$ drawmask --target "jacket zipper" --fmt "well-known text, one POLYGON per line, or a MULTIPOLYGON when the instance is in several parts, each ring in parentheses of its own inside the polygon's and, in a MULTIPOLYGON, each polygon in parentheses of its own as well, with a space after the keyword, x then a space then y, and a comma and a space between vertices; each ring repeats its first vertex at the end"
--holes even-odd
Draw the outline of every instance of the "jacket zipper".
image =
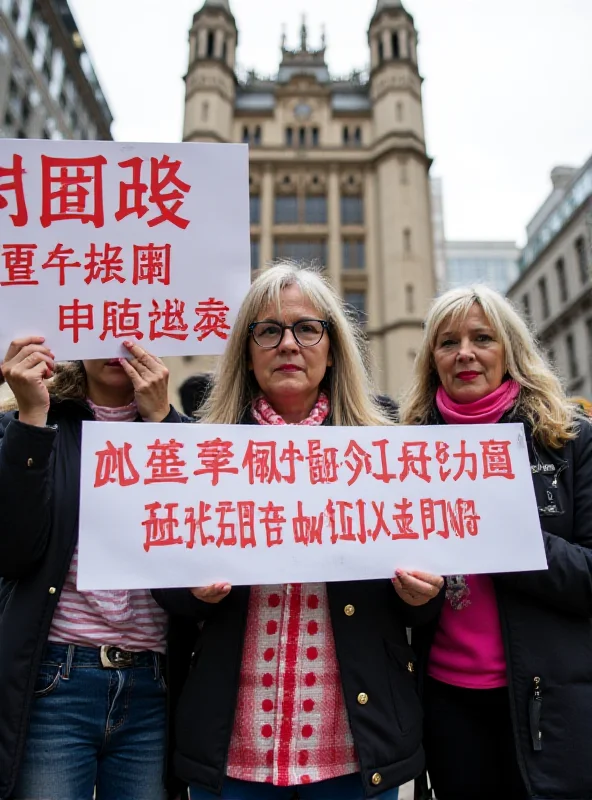
POLYGON ((542 707, 541 677, 533 677, 533 693, 530 701, 529 708, 530 729, 533 748, 536 751, 542 751, 542 735, 540 726, 542 707))

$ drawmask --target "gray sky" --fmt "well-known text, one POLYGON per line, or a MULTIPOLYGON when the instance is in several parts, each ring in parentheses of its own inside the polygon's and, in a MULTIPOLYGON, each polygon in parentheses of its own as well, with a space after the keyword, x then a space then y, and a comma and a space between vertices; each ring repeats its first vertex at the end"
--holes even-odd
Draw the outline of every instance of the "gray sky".
MULTIPOLYGON (((424 109, 429 153, 434 159, 432 174, 443 178, 447 238, 524 240, 524 227, 550 191, 549 172, 555 164, 581 165, 592 152, 592 0, 402 0, 415 19, 420 38, 420 70, 424 78, 424 109)), ((188 32, 193 14, 203 0, 69 0, 115 119, 113 136, 120 141, 178 141, 181 137, 184 93, 183 76, 187 68, 188 32)), ((277 70, 282 23, 287 25, 288 45, 296 47, 302 12, 307 16, 312 47, 319 42, 322 23, 326 26, 329 66, 334 75, 365 67, 369 59, 366 31, 377 0, 229 0, 239 28, 238 63, 266 74, 277 70)))

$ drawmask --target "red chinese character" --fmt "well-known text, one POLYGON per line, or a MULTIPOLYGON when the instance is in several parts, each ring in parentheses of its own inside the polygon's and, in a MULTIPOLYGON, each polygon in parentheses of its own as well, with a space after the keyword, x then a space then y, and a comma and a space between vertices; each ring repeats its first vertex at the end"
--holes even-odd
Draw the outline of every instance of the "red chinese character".
POLYGON ((87 284, 100 279, 101 283, 105 284, 114 280, 120 283, 124 283, 125 279, 121 274, 123 266, 123 260, 121 257, 122 248, 118 246, 112 246, 106 242, 104 250, 98 250, 96 245, 92 242, 89 252, 84 255, 87 261, 84 267, 88 274, 83 281, 87 284))
POLYGON ((304 457, 299 449, 295 447, 294 442, 290 440, 287 447, 283 449, 279 459, 279 462, 283 464, 287 463, 289 467, 289 473, 281 476, 283 481, 289 484, 294 484, 296 480, 296 462, 304 462, 304 457))
POLYGON ((188 336, 188 326, 184 321, 183 315, 185 308, 185 303, 176 299, 172 300, 166 299, 164 309, 161 311, 156 300, 152 300, 153 309, 149 314, 150 325, 149 338, 152 341, 164 337, 172 338, 178 340, 186 340, 188 336))
POLYGON ((446 504, 446 500, 420 499, 420 510, 423 532, 423 536, 425 540, 433 533, 445 539, 449 538, 450 532, 446 504), (439 510, 439 520, 436 519, 436 511, 439 510))
POLYGON ((307 516, 303 512, 303 505, 302 501, 297 501, 297 515, 292 519, 293 528, 294 542, 306 545, 314 543, 322 544, 322 533, 324 521, 324 514, 307 516))
POLYGON ((144 335, 140 330, 140 318, 141 304, 137 303, 132 303, 129 298, 125 298, 122 303, 112 302, 105 302, 103 316, 103 331, 99 337, 104 342, 109 333, 115 338, 124 338, 134 337, 140 341, 144 335))
POLYGON ((141 282, 145 282, 152 286, 157 282, 168 286, 170 282, 171 245, 167 244, 163 246, 155 246, 152 242, 151 244, 140 246, 134 245, 133 284, 137 285, 141 282))
POLYGON ((262 484, 282 481, 282 476, 277 468, 276 446, 276 442, 257 442, 249 440, 242 464, 243 469, 248 468, 249 482, 252 486, 257 481, 262 484))
POLYGON ((407 540, 414 540, 419 539, 419 534, 412 529, 413 519, 413 515, 410 510, 413 503, 406 498, 402 498, 401 503, 394 503, 395 513, 392 517, 397 527, 398 533, 392 533, 392 540, 406 539, 407 540))
POLYGON ((385 512, 385 503, 383 502, 378 503, 374 501, 371 501, 372 510, 376 518, 375 528, 372 531, 369 527, 366 532, 368 537, 375 541, 382 531, 389 537, 391 537, 391 532, 384 518, 385 512))
POLYGON ((238 501, 237 508, 239 527, 240 547, 244 550, 247 546, 256 547, 255 526, 255 503, 252 501, 238 501))
POLYGON ((8 274, 8 280, 0 282, 0 286, 19 285, 38 285, 38 281, 33 279, 33 258, 38 245, 34 244, 6 244, 3 249, 2 256, 5 262, 5 268, 8 274))
POLYGON ((145 537, 144 549, 147 553, 151 547, 160 546, 170 546, 183 544, 183 540, 182 536, 175 536, 175 529, 179 526, 179 521, 175 516, 175 512, 178 507, 178 503, 166 503, 163 507, 160 503, 156 502, 145 506, 145 510, 149 513, 149 518, 141 523, 145 528, 145 537), (156 513, 164 508, 166 513, 165 517, 159 518, 156 513))
POLYGON ((209 543, 215 543, 215 536, 206 534, 203 527, 206 522, 211 521, 211 517, 206 513, 211 510, 211 505, 200 500, 198 515, 196 519, 195 510, 191 507, 185 509, 186 516, 185 519, 185 524, 189 526, 190 534, 189 539, 186 543, 187 549, 194 549, 197 533, 199 533, 201 545, 204 547, 209 543))
POLYGON ((450 457, 448 451, 450 446, 445 442, 439 441, 435 443, 436 453, 436 460, 440 465, 439 472, 440 478, 444 483, 451 474, 451 469, 444 469, 444 467, 448 462, 450 457))
POLYGON ((373 477, 377 480, 387 483, 397 478, 396 474, 389 471, 387 461, 386 447, 389 443, 389 441, 385 439, 372 442, 372 445, 379 448, 380 452, 381 471, 373 473, 373 477))
POLYGON ((156 439, 155 443, 146 447, 150 452, 146 467, 151 470, 151 474, 149 478, 144 479, 144 484, 163 483, 177 483, 186 484, 189 478, 183 475, 182 468, 186 466, 186 462, 179 457, 180 451, 184 448, 184 444, 173 439, 166 443, 160 441, 160 439, 156 439))
MULTIPOLYGON (((184 230, 189 224, 189 220, 183 218, 177 214, 185 199, 185 195, 191 190, 191 186, 180 179, 176 174, 181 166, 181 161, 171 161, 167 154, 161 159, 151 158, 150 194, 148 198, 148 202, 155 204, 160 212, 160 216, 155 217, 148 221, 148 226, 153 227, 167 221, 184 230), (170 186, 174 187, 167 194, 165 190, 170 186)), ((115 216, 119 222, 130 214, 136 214, 140 219, 149 211, 144 201, 144 196, 149 187, 141 181, 141 175, 143 163, 139 156, 118 164, 123 168, 132 168, 132 183, 120 183, 120 207, 115 216), (128 193, 132 193, 132 203, 128 203, 128 193)))
POLYGON ((337 454, 337 448, 328 448, 322 449, 320 440, 309 440, 308 445, 308 453, 309 475, 311 484, 314 485, 318 483, 332 483, 338 481, 338 466, 336 458, 337 454))
POLYGON ((198 341, 202 341, 208 336, 213 333, 221 339, 227 340, 230 327, 226 322, 226 315, 229 309, 222 301, 210 297, 207 301, 201 302, 195 309, 195 313, 201 317, 194 328, 194 332, 199 332, 198 341))
POLYGON ((79 299, 74 299, 72 305, 59 305, 59 331, 73 330, 73 343, 79 343, 79 332, 82 330, 88 330, 92 331, 94 327, 93 308, 93 304, 80 304, 79 299))
POLYGON ((238 474, 238 468, 229 466, 234 456, 232 451, 233 443, 229 441, 224 441, 219 438, 197 444, 198 452, 198 460, 202 462, 203 468, 194 471, 194 475, 212 474, 212 486, 218 485, 221 474, 238 474))
POLYGON ((116 448, 111 441, 107 441, 105 450, 96 451, 97 461, 95 476, 94 488, 99 488, 109 483, 116 483, 120 486, 125 487, 138 483, 140 478, 139 474, 131 460, 130 452, 132 447, 131 443, 125 443, 122 447, 116 448))
POLYGON ((427 442, 404 442, 402 450, 402 455, 398 460, 404 465, 400 475, 401 482, 405 481, 409 474, 413 474, 428 483, 431 483, 431 477, 428 473, 428 462, 432 460, 431 457, 426 455, 427 442))
POLYGON ((59 269, 59 286, 65 286, 65 279, 66 269, 73 268, 80 268, 81 264, 77 261, 69 261, 68 258, 74 254, 74 250, 71 248, 64 249, 63 244, 58 243, 53 251, 49 252, 47 261, 42 265, 42 269, 49 269, 54 268, 59 269))
POLYGON ((484 469, 483 478, 498 477, 502 477, 511 480, 515 479, 515 475, 512 468, 511 457, 509 451, 510 441, 502 441, 491 440, 479 442, 482 448, 483 467, 484 469))
POLYGON ((259 510, 262 514, 259 521, 264 526, 266 535, 267 547, 269 548, 273 546, 283 544, 282 534, 283 530, 282 527, 287 519, 280 514, 285 510, 283 506, 276 506, 270 501, 265 507, 259 507, 259 510))
POLYGON ((219 516, 218 526, 221 533, 216 542, 217 549, 223 546, 236 546, 238 542, 236 534, 236 524, 226 520, 226 515, 230 513, 234 513, 235 509, 233 505, 230 501, 220 501, 216 509, 219 516))
POLYGON ((457 512, 463 523, 463 527, 470 536, 475 536, 479 534, 478 523, 481 518, 476 512, 475 502, 471 500, 465 500, 459 499, 456 504, 457 508, 457 512))
POLYGON ((356 541, 356 536, 353 531, 353 517, 347 512, 353 510, 353 504, 346 501, 338 500, 335 504, 339 510, 339 517, 340 531, 338 534, 336 528, 332 530, 331 543, 334 544, 339 540, 348 541, 356 541))
POLYGON ((350 486, 357 480, 363 470, 366 474, 370 474, 372 469, 371 459, 371 455, 366 451, 354 440, 351 440, 344 454, 344 464, 353 472, 352 476, 348 482, 350 486), (347 460, 351 457, 352 461, 347 460))
POLYGON ((104 226, 103 191, 103 181, 102 170, 107 161, 104 156, 85 158, 55 158, 42 155, 42 213, 40 218, 42 227, 47 228, 55 221, 76 219, 85 224, 91 223, 98 228, 104 226), (90 210, 87 210, 87 201, 90 205, 90 210))
POLYGON ((14 192, 16 212, 9 215, 15 227, 22 227, 26 225, 28 221, 28 215, 24 193, 23 178, 25 171, 22 165, 22 157, 14 153, 12 169, 0 166, 0 211, 8 206, 8 202, 3 194, 10 191, 14 192), (2 181, 7 178, 10 179, 5 183, 2 181))
POLYGON ((475 481, 477 477, 477 457, 475 453, 470 453, 466 451, 466 440, 461 440, 460 447, 460 452, 453 454, 454 458, 458 458, 460 463, 456 473, 453 477, 453 481, 457 481, 465 472, 470 479, 470 480, 475 481))

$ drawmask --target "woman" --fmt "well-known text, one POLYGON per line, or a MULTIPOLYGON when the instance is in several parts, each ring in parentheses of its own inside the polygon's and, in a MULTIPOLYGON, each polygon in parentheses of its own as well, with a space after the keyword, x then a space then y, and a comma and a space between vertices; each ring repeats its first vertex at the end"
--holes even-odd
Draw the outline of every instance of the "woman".
POLYGON ((454 576, 447 578, 446 600, 438 621, 413 634, 425 673, 425 742, 428 771, 438 800, 523 800, 527 798, 592 798, 592 623, 592 428, 567 400, 559 382, 539 353, 528 329, 507 300, 485 287, 455 289, 436 299, 428 315, 423 343, 417 358, 413 385, 400 410, 403 424, 462 424, 523 422, 549 570, 488 576, 454 576))
MULTIPOLYGON (((422 771, 421 712, 415 690, 412 654, 407 643, 405 625, 431 618, 443 579, 434 576, 400 573, 393 586, 389 580, 245 587, 220 584, 204 588, 155 592, 155 597, 171 612, 184 613, 205 622, 177 711, 175 765, 179 776, 191 785, 191 800, 219 797, 228 800, 283 800, 297 796, 306 800, 358 800, 364 797, 397 798, 397 786, 422 771)), ((202 422, 258 425, 390 425, 374 397, 354 330, 345 316, 339 299, 317 273, 281 264, 263 273, 253 284, 241 308, 210 395, 201 414, 202 422)))
POLYGON ((13 342, 1 367, 13 395, 17 409, 0 416, 0 706, 0 797, 64 800, 161 800, 163 796, 166 696, 162 672, 167 634, 167 616, 146 591, 78 592, 76 586, 81 432, 83 420, 174 422, 181 421, 168 402, 168 373, 163 363, 135 344, 125 343, 131 358, 55 364, 54 356, 41 337, 29 337, 13 342))

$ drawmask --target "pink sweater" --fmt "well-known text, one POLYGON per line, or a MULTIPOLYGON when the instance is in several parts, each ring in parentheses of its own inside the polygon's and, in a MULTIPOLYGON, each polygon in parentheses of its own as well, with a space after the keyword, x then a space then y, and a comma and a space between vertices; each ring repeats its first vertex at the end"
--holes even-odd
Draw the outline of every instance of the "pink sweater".
MULTIPOLYGON (((459 593, 448 580, 447 596, 430 653, 427 675, 439 681, 464 688, 481 689, 491 689, 507 685, 505 654, 494 587, 491 579, 488 575, 464 576, 465 589, 459 593)), ((473 403, 461 404, 454 402, 440 386, 436 398, 437 406, 447 424, 496 423, 516 401, 521 387, 513 381, 507 381, 489 395, 473 403)))

